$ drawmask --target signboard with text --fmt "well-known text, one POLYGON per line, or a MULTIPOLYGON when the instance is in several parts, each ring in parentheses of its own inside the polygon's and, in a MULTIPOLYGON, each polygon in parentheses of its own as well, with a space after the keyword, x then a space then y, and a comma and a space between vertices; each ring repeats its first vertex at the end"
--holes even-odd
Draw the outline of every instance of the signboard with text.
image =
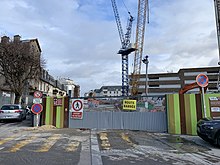
POLYGON ((36 103, 40 103, 41 104, 42 102, 42 98, 33 98, 33 103, 35 104, 36 103))
POLYGON ((123 100, 123 110, 136 110, 136 100, 123 100))
POLYGON ((211 112, 220 112, 220 97, 209 97, 210 107, 211 112))
POLYGON ((62 106, 63 105, 62 100, 63 102, 62 98, 54 98, 54 106, 62 106))

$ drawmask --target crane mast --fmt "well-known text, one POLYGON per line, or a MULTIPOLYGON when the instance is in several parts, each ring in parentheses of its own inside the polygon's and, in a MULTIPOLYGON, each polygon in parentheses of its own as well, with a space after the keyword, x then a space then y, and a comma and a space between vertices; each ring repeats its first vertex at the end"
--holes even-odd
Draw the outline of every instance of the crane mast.
POLYGON ((145 26, 146 22, 146 17, 148 6, 148 0, 138 0, 138 14, 136 32, 136 49, 134 59, 134 65, 133 72, 131 76, 131 87, 132 85, 131 94, 133 95, 137 95, 138 93, 138 89, 139 85, 138 82, 140 77, 141 65, 143 49, 144 41, 145 26))
POLYGON ((122 96, 128 96, 129 90, 128 72, 128 56, 131 52, 135 51, 135 48, 131 46, 130 41, 131 35, 132 23, 134 19, 128 11, 129 15, 128 23, 126 29, 127 30, 125 34, 126 35, 124 35, 120 19, 119 13, 117 8, 116 1, 115 0, 111 0, 115 18, 118 30, 121 43, 121 48, 118 52, 118 54, 121 54, 122 60, 122 96))

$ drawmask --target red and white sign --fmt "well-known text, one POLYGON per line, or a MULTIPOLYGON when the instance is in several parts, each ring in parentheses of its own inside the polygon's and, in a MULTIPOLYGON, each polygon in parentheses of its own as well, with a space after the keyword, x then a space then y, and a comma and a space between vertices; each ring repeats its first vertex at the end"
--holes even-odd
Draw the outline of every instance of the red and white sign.
POLYGON ((31 110, 34 114, 38 114, 42 112, 43 108, 44 107, 40 104, 36 103, 37 104, 33 104, 31 108, 31 110))
POLYGON ((62 106, 63 102, 62 104, 63 101, 62 98, 54 98, 54 106, 62 106))
POLYGON ((208 86, 208 77, 204 74, 200 74, 196 77, 196 81, 197 83, 200 87, 204 87, 208 86))
POLYGON ((72 112, 71 117, 74 119, 82 119, 83 117, 83 101, 85 100, 81 99, 73 99, 72 102, 72 112))
POLYGON ((75 99, 77 100, 73 100, 72 106, 73 110, 78 111, 82 110, 83 108, 83 100, 81 99, 75 99))
POLYGON ((72 112, 71 118, 72 117, 74 119, 82 119, 83 115, 83 112, 72 112))
POLYGON ((38 91, 35 91, 34 94, 34 98, 41 98, 42 96, 42 92, 38 91))

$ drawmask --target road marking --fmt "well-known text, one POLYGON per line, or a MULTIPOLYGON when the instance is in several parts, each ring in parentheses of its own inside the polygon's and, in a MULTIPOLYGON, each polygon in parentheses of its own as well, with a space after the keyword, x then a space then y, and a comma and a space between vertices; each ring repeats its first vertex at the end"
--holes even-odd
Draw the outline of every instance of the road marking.
POLYGON ((8 142, 9 141, 13 140, 15 137, 16 136, 11 136, 13 137, 8 137, 1 140, 0 141, 0 145, 1 145, 8 142))
POLYGON ((123 133, 119 134, 121 135, 122 139, 128 143, 129 145, 134 146, 136 145, 131 141, 131 140, 128 135, 128 134, 123 133))
POLYGON ((80 144, 80 142, 75 142, 77 141, 73 142, 72 142, 68 144, 67 148, 64 149, 68 152, 72 152, 76 151, 80 144))
POLYGON ((50 148, 56 143, 59 138, 60 140, 61 135, 59 134, 54 134, 54 135, 50 137, 43 142, 45 142, 40 149, 39 149, 34 152, 45 152, 49 151, 50 148))
POLYGON ((98 135, 100 136, 101 144, 102 148, 106 150, 109 150, 111 146, 108 139, 107 134, 108 133, 102 132, 98 135))
POLYGON ((100 151, 98 142, 97 137, 96 131, 92 130, 91 133, 91 148, 92 160, 91 165, 103 165, 100 151))
POLYGON ((23 147, 28 144, 32 141, 38 137, 36 136, 31 136, 33 137, 29 137, 28 139, 21 141, 14 146, 10 149, 9 148, 9 152, 15 152, 19 150, 23 147))
POLYGON ((91 150, 92 146, 90 149, 90 140, 92 139, 86 139, 86 140, 81 142, 81 146, 80 159, 78 165, 91 165, 91 160, 92 162, 91 158, 92 158, 91 150))

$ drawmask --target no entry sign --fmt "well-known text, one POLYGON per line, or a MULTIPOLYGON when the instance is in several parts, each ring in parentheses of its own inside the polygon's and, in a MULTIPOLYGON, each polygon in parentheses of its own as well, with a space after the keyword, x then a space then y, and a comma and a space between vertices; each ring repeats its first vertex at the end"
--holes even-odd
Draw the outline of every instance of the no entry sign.
POLYGON ((38 114, 42 112, 43 108, 44 107, 40 104, 36 103, 37 104, 33 104, 31 108, 31 110, 34 114, 38 114))

